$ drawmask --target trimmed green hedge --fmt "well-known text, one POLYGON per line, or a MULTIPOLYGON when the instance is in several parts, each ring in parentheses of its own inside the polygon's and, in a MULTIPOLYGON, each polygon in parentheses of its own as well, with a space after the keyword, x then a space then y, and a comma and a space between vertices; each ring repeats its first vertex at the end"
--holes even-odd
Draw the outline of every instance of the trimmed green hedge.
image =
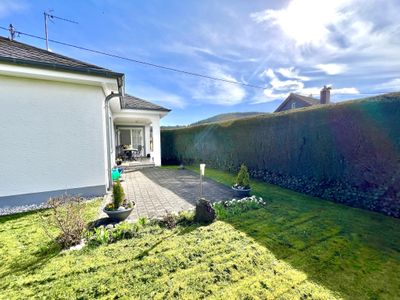
POLYGON ((161 134, 163 164, 176 164, 182 162, 186 164, 203 162, 212 167, 236 172, 242 163, 246 164, 252 177, 304 193, 353 206, 381 212, 400 218, 400 92, 371 98, 332 105, 315 107, 294 111, 262 116, 222 123, 218 123, 171 130, 163 130, 161 134))

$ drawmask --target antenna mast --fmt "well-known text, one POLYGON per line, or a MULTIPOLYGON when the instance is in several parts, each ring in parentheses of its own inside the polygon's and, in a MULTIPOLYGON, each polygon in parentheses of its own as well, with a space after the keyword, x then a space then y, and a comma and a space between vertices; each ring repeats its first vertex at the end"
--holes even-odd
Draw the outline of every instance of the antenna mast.
POLYGON ((52 10, 48 11, 50 12, 44 12, 44 19, 45 33, 46 47, 47 51, 49 51, 49 47, 48 28, 48 20, 53 21, 51 20, 56 19, 71 23, 75 24, 79 24, 78 22, 71 20, 59 17, 56 16, 51 14, 52 10))
POLYGON ((11 23, 9 26, 8 32, 9 30, 10 37, 9 37, 11 41, 14 41, 15 37, 17 33, 15 28, 11 23))

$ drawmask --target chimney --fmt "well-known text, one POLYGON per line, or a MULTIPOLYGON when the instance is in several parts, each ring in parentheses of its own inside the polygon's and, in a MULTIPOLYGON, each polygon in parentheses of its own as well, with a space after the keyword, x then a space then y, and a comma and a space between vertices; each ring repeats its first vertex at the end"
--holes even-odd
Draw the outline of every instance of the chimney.
POLYGON ((322 90, 320 92, 320 103, 323 104, 329 104, 330 102, 330 93, 331 87, 324 86, 322 90))

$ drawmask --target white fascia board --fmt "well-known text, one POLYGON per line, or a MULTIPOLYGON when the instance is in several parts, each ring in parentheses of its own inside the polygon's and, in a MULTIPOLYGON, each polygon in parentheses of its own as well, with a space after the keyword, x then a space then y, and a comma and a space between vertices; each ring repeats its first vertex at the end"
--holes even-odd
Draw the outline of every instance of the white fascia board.
POLYGON ((113 118, 133 118, 131 119, 138 118, 143 118, 151 120, 149 119, 159 118, 159 114, 157 113, 147 114, 149 113, 142 113, 144 112, 139 110, 137 111, 133 111, 128 113, 124 111, 118 112, 113 112, 113 118))
POLYGON ((168 114, 168 111, 158 110, 144 110, 136 109, 138 110, 132 109, 123 109, 122 108, 121 113, 134 114, 148 115, 157 116, 160 118, 161 118, 168 114))
POLYGON ((70 72, 49 70, 45 69, 26 67, 0 63, 0 75, 28 78, 45 80, 54 81, 75 83, 79 84, 88 85, 101 86, 105 94, 110 94, 111 91, 118 92, 118 86, 117 79, 98 76, 93 76, 70 72))

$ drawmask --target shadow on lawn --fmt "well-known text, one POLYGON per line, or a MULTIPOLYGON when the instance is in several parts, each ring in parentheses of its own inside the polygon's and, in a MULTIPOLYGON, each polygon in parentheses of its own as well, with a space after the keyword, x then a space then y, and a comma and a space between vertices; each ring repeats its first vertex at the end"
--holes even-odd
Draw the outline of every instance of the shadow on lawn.
POLYGON ((240 230, 273 253, 277 258, 285 261, 295 268, 304 272, 312 280, 332 290, 348 296, 354 299, 390 297, 397 293, 396 282, 397 273, 400 269, 400 253, 397 244, 400 240, 400 234, 395 231, 396 219, 392 225, 377 221, 388 217, 367 213, 359 214, 351 208, 321 211, 318 207, 307 209, 285 206, 281 207, 273 206, 243 213, 241 215, 229 217, 223 221, 234 226, 238 230, 240 230))
POLYGON ((14 260, 10 266, 10 270, 1 274, 0 273, 0 278, 7 276, 11 274, 22 273, 27 273, 31 272, 44 265, 54 257, 58 255, 61 251, 60 246, 52 241, 50 241, 37 251, 31 256, 25 257, 27 256, 22 256, 14 260))
POLYGON ((39 209, 37 210, 32 210, 32 211, 16 213, 8 215, 1 215, 0 218, 0 224, 6 223, 6 222, 10 221, 14 221, 27 216, 34 215, 41 212, 45 211, 45 209, 39 209))

